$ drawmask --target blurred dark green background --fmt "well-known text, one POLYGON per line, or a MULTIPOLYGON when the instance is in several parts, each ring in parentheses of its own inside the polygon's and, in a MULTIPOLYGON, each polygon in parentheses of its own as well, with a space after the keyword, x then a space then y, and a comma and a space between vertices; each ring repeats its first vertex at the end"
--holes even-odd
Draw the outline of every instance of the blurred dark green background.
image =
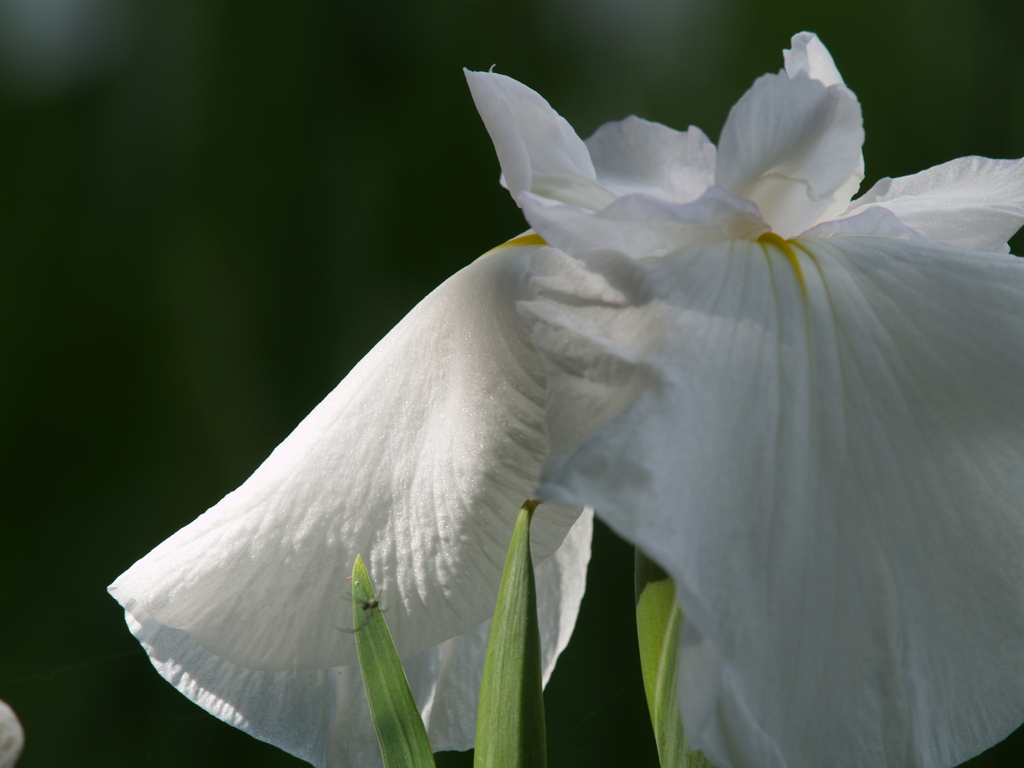
MULTIPOLYGON (((791 33, 818 31, 864 106, 868 184, 968 154, 1008 157, 1024 155, 1024 5, 1015 0, 865 0, 855 6, 796 0, 555 0, 416 2, 408 0, 251 3, 93 0, 0 0, 0 489, 0 697, 14 705, 28 732, 22 766, 285 766, 300 762, 241 734, 188 703, 152 671, 104 588, 125 567, 238 485, 367 350, 422 296, 477 255, 526 228, 498 181, 499 167, 462 77, 462 66, 508 73, 540 91, 586 137, 601 123, 633 113, 681 128, 693 122, 715 139, 730 107, 759 74, 779 69, 791 33)), ((581 622, 548 690, 552 766, 655 765, 635 659, 630 549, 600 527, 581 622)), ((1020 735, 980 758, 976 766, 1024 765, 1020 735)))

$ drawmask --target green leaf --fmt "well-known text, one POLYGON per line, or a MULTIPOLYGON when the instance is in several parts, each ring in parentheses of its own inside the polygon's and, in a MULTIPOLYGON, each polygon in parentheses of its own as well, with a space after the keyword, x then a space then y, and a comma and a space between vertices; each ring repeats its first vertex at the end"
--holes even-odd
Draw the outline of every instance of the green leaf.
POLYGON ((529 524, 534 510, 541 502, 529 499, 520 510, 505 564, 489 638, 478 711, 474 764, 478 768, 546 768, 546 740, 539 627, 536 606, 536 591, 530 551, 529 524))
POLYGON ((351 577, 355 638, 364 684, 371 714, 383 755, 385 768, 433 768, 435 764, 429 740, 392 639, 374 593, 370 579, 362 560, 357 556, 351 577))
POLYGON ((701 752, 690 751, 686 740, 678 707, 677 684, 677 659, 679 635, 683 620, 682 613, 675 598, 674 582, 661 568, 636 548, 635 563, 636 609, 640 656, 646 696, 662 768, 713 768, 701 752))

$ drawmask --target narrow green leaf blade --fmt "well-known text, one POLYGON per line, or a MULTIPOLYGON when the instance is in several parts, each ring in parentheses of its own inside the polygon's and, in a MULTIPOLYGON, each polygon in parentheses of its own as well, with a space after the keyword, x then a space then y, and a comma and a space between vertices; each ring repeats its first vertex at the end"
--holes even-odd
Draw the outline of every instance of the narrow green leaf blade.
POLYGON ((505 564, 489 638, 478 711, 474 764, 478 768, 547 768, 540 637, 536 605, 536 591, 530 551, 529 524, 534 510, 540 502, 530 499, 520 510, 505 564))
POLYGON ((434 768, 435 764, 429 740, 392 639, 374 593, 370 579, 362 560, 357 556, 352 573, 353 623, 358 654, 369 706, 383 755, 385 768, 434 768))
POLYGON ((677 665, 678 641, 683 618, 675 596, 674 582, 661 568, 637 549, 635 559, 636 611, 640 657, 646 695, 662 768, 713 768, 701 752, 691 751, 687 744, 679 711, 677 693, 677 665))

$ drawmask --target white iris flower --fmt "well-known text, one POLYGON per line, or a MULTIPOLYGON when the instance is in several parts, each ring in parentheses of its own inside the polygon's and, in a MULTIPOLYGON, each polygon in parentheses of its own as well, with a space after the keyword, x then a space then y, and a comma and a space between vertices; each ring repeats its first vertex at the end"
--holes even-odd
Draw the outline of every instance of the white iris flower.
POLYGON ((443 284, 410 313, 295 430, 244 485, 133 566, 110 587, 161 675, 213 714, 318 765, 369 765, 379 759, 357 668, 345 581, 357 553, 368 563, 435 750, 471 747, 486 636, 507 543, 519 505, 536 492, 547 501, 533 523, 546 679, 572 631, 585 582, 592 509, 673 575, 686 621, 679 654, 681 706, 689 740, 720 768, 805 768, 876 765, 940 768, 957 764, 1009 734, 1024 717, 1024 263, 1007 254, 1006 240, 1024 223, 1024 163, 971 157, 878 185, 851 202, 863 176, 861 109, 819 40, 806 32, 794 37, 782 72, 760 78, 731 111, 717 148, 695 127, 683 133, 635 118, 605 125, 585 143, 537 93, 497 73, 467 73, 471 91, 496 146, 506 184, 535 231, 481 257, 443 284))

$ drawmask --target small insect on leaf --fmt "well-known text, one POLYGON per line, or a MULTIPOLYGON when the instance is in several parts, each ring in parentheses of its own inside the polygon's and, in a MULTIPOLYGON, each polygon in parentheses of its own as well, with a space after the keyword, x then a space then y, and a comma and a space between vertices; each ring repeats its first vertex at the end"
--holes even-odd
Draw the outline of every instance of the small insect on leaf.
POLYGON ((428 737, 383 616, 383 611, 373 591, 369 576, 361 559, 357 557, 353 568, 352 587, 352 601, 353 621, 357 626, 355 639, 368 702, 382 752, 385 768, 435 768, 428 737))
MULTIPOLYGON (((381 606, 379 600, 375 597, 368 598, 358 590, 352 591, 343 591, 344 599, 359 607, 360 611, 364 614, 363 618, 356 621, 353 628, 349 628, 336 626, 335 629, 346 634, 354 634, 362 630, 366 625, 366 615, 373 609, 377 609, 382 613, 386 612, 389 608, 381 606)), ((357 589, 360 582, 355 582, 357 589)), ((346 580, 352 582, 351 576, 346 580)))

